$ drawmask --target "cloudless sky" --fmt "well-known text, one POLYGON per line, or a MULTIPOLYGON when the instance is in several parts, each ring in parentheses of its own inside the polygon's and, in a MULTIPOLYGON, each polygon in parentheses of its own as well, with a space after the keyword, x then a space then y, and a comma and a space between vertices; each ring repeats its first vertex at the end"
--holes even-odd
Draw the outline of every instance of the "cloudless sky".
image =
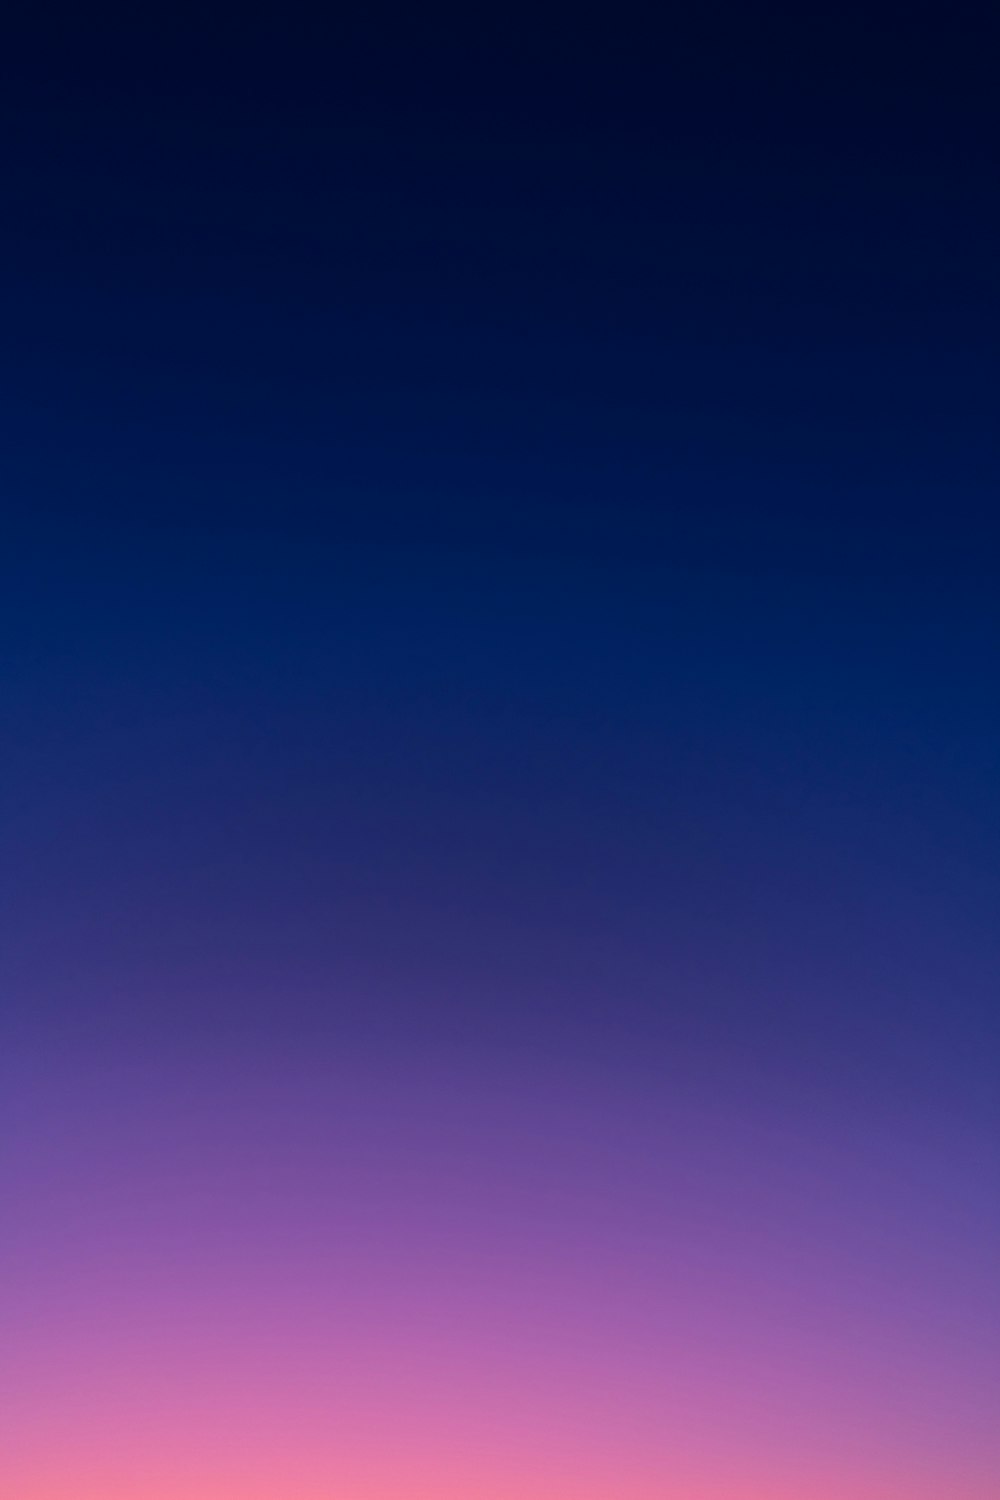
POLYGON ((742 9, 694 15, 379 19, 125 20, 14 28, 5 47, 0 615, 4 685, 2 1041, 5 1452, 0 1493, 38 1500, 992 1500, 998 1490, 998 727, 995 99, 990 35, 933 12, 799 15, 742 9))

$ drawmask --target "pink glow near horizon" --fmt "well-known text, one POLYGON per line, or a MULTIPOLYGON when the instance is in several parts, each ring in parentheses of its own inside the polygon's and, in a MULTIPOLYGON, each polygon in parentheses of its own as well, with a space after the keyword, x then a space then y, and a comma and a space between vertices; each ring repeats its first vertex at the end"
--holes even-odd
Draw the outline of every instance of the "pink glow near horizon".
POLYGON ((0 1493, 15 1500, 441 1500, 936 1500, 990 1500, 999 1464, 988 1400, 998 1359, 987 1321, 992 1275, 970 1232, 978 1199, 911 1138, 903 1152, 891 1132, 802 1138, 773 1120, 636 1095, 447 1071, 272 1067, 266 1084, 233 1064, 191 1072, 146 1060, 135 1068, 34 1079, 16 1103, 13 1160, 20 1217, 5 1245, 5 1406, 13 1440, 0 1463, 0 1493))

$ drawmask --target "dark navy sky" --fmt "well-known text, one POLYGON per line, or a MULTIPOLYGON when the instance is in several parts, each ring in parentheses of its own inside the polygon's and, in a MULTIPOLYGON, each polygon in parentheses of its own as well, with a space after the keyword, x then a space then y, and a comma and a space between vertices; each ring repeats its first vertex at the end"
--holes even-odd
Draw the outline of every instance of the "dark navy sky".
POLYGON ((60 509, 140 534, 163 525, 467 543, 477 547, 677 556, 789 567, 979 564, 997 476, 991 376, 998 313, 989 40, 909 9, 896 23, 716 13, 645 29, 496 25, 242 26, 239 30, 80 25, 10 49, 5 66, 5 239, 9 270, 3 374, 12 431, 8 485, 17 509, 60 509))
POLYGON ((912 4, 892 13, 702 7, 651 18, 520 15, 299 20, 77 17, 11 26, 0 40, 0 661, 0 1104, 2 1493, 21 1500, 416 1500, 990 1500, 998 1494, 1000 841, 997 48, 987 28, 912 4))
POLYGON ((26 1016, 194 1035, 243 1024, 295 1035, 337 1030, 465 1038, 473 1048, 568 1049, 640 1070, 671 1048, 747 1088, 823 1089, 980 1111, 991 1106, 997 972, 996 217, 988 40, 911 10, 892 21, 723 15, 636 30, 491 23, 391 26, 91 27, 16 38, 5 61, 4 494, 10 522, 2 582, 14 773, 7 778, 12 977, 26 1016))

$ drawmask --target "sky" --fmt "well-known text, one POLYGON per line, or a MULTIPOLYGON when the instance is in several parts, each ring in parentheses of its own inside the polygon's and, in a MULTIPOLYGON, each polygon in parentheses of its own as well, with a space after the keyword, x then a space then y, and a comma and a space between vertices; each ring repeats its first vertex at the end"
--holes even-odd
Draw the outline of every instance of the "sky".
POLYGON ((723 10, 651 21, 467 16, 461 23, 246 18, 240 30, 140 16, 11 29, 0 81, 4 165, 0 623, 3 717, 0 991, 0 1498, 31 1500, 991 1500, 999 1493, 1000 824, 995 386, 997 299, 990 38, 933 14, 809 17, 723 10))

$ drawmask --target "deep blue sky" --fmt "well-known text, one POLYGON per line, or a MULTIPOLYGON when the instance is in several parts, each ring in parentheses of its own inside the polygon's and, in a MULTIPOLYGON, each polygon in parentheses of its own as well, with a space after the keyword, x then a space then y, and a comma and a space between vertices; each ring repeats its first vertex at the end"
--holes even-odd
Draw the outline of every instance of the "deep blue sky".
POLYGON ((480 547, 676 556, 788 567, 981 564, 997 477, 992 384, 997 312, 991 39, 927 13, 806 18, 740 8, 648 26, 524 24, 522 18, 354 26, 242 23, 239 29, 80 22, 10 46, 5 62, 3 125, 13 158, 5 171, 7 484, 15 508, 104 520, 134 533, 172 526, 460 542, 480 547))
POLYGON ((989 40, 910 9, 895 19, 714 15, 640 30, 521 25, 323 27, 90 25, 16 39, 5 59, 3 491, 11 520, 2 588, 13 714, 9 879, 14 899, 13 986, 27 1016, 124 1017, 184 1035, 252 1016, 270 1032, 328 1025, 465 1035, 476 1045, 577 1049, 642 1070, 667 1042, 750 1086, 769 1067, 790 1094, 832 1082, 849 1095, 989 1108, 997 981, 996 228, 989 40))

